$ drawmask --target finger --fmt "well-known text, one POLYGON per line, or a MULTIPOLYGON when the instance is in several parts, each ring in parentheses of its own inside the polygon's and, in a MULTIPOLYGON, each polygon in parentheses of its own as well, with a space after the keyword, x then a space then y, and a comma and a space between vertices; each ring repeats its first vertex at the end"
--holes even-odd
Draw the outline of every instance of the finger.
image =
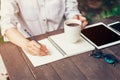
POLYGON ((30 42, 27 46, 27 47, 36 51, 36 52, 40 52, 40 48, 35 45, 36 42, 34 41, 30 41, 30 42))
POLYGON ((78 18, 82 21, 86 21, 86 18, 84 17, 80 17, 78 18))
POLYGON ((35 47, 37 46, 33 45, 32 44, 31 49, 39 53, 41 50, 41 48, 35 47))
POLYGON ((83 22, 83 21, 87 21, 86 18, 80 15, 77 15, 77 19, 78 19, 83 22))
POLYGON ((38 48, 41 48, 41 45, 35 41, 33 41, 35 40, 31 41, 31 45, 32 44, 38 48))
POLYGON ((79 16, 77 15, 72 18, 74 19, 78 19, 79 16))
POLYGON ((88 23, 89 22, 85 21, 82 23, 82 29, 86 28, 85 27, 88 23))
POLYGON ((88 23, 85 17, 80 17, 80 19, 82 23, 82 28, 83 30, 88 23))
POLYGON ((36 51, 37 55, 41 55, 42 56, 47 55, 48 52, 46 47, 45 46, 41 44, 39 49, 37 46, 35 45, 37 45, 35 41, 32 47, 33 50, 36 51))
POLYGON ((44 53, 47 53, 48 51, 45 45, 41 44, 36 43, 38 42, 33 41, 33 42, 36 47, 37 48, 34 47, 32 47, 38 51, 38 48, 42 50, 43 50, 44 53))
POLYGON ((37 53, 33 50, 34 49, 28 48, 29 55, 30 54, 34 56, 37 56, 39 54, 37 53))
POLYGON ((38 48, 36 45, 32 44, 34 45, 31 45, 31 50, 34 50, 31 52, 33 52, 37 55, 41 55, 42 56, 47 55, 48 52, 45 46, 41 45, 40 46, 42 47, 38 48))
POLYGON ((47 55, 47 53, 40 49, 38 50, 40 51, 36 51, 34 48, 30 48, 30 52, 31 51, 33 55, 38 56, 43 56, 47 55))
POLYGON ((48 50, 46 46, 42 44, 41 47, 42 50, 46 53, 48 53, 48 50))
POLYGON ((42 51, 38 54, 41 56, 44 56, 48 55, 48 54, 41 50, 42 51))
POLYGON ((31 55, 36 56, 44 56, 48 54, 44 53, 41 49, 39 52, 34 50, 33 48, 29 48, 29 51, 31 55))
POLYGON ((42 45, 44 44, 40 44, 35 41, 33 41, 33 47, 32 45, 33 49, 37 50, 35 51, 40 51, 40 49, 44 51, 46 51, 47 50, 45 46, 42 45))

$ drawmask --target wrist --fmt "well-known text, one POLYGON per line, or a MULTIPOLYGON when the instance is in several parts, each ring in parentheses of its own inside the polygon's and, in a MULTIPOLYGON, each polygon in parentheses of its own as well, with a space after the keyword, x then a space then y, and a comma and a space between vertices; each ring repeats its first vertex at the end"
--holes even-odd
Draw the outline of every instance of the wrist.
POLYGON ((26 48, 28 44, 30 41, 31 40, 26 39, 24 40, 23 40, 20 46, 22 48, 26 48))

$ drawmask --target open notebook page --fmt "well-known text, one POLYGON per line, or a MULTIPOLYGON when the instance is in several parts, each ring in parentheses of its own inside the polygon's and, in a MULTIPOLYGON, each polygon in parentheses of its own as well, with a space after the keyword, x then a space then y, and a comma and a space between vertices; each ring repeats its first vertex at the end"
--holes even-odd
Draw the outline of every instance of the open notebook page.
POLYGON ((48 39, 42 39, 44 40, 40 40, 39 42, 45 45, 46 45, 47 48, 49 53, 48 54, 50 55, 44 56, 33 56, 23 50, 31 62, 34 66, 35 67, 46 64, 51 62, 56 61, 65 57, 51 44, 48 39))
POLYGON ((56 35, 55 35, 48 37, 51 38, 58 46, 59 44, 59 47, 68 55, 66 56, 70 56, 83 53, 88 51, 93 50, 96 48, 94 47, 88 42, 84 39, 85 38, 80 37, 80 41, 76 43, 71 43, 68 41, 67 40, 64 34, 64 33, 56 35))

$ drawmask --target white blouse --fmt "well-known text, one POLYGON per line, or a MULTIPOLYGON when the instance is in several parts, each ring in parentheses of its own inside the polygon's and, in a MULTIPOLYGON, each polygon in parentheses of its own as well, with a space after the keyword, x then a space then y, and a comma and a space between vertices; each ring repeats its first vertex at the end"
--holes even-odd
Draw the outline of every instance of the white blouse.
POLYGON ((12 28, 17 28, 24 36, 28 37, 28 36, 24 30, 25 29, 29 30, 30 31, 32 35, 38 35, 43 34, 50 31, 56 30, 62 28, 63 28, 63 23, 65 19, 72 18, 74 15, 79 14, 80 14, 78 9, 78 5, 77 0, 1 0, 1 30, 3 37, 7 29, 12 28))

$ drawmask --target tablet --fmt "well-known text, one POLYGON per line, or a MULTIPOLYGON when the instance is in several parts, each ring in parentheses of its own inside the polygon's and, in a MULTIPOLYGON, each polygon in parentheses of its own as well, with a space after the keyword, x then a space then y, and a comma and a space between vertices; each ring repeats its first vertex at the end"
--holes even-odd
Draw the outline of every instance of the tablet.
POLYGON ((112 29, 119 35, 120 35, 120 21, 118 21, 108 24, 108 27, 112 29))
POLYGON ((101 22, 91 25, 87 26, 85 29, 81 31, 81 36, 83 37, 88 41, 94 46, 98 49, 100 49, 108 47, 113 45, 118 44, 120 43, 120 36, 119 35, 115 33, 115 31, 108 27, 108 26, 101 22))

